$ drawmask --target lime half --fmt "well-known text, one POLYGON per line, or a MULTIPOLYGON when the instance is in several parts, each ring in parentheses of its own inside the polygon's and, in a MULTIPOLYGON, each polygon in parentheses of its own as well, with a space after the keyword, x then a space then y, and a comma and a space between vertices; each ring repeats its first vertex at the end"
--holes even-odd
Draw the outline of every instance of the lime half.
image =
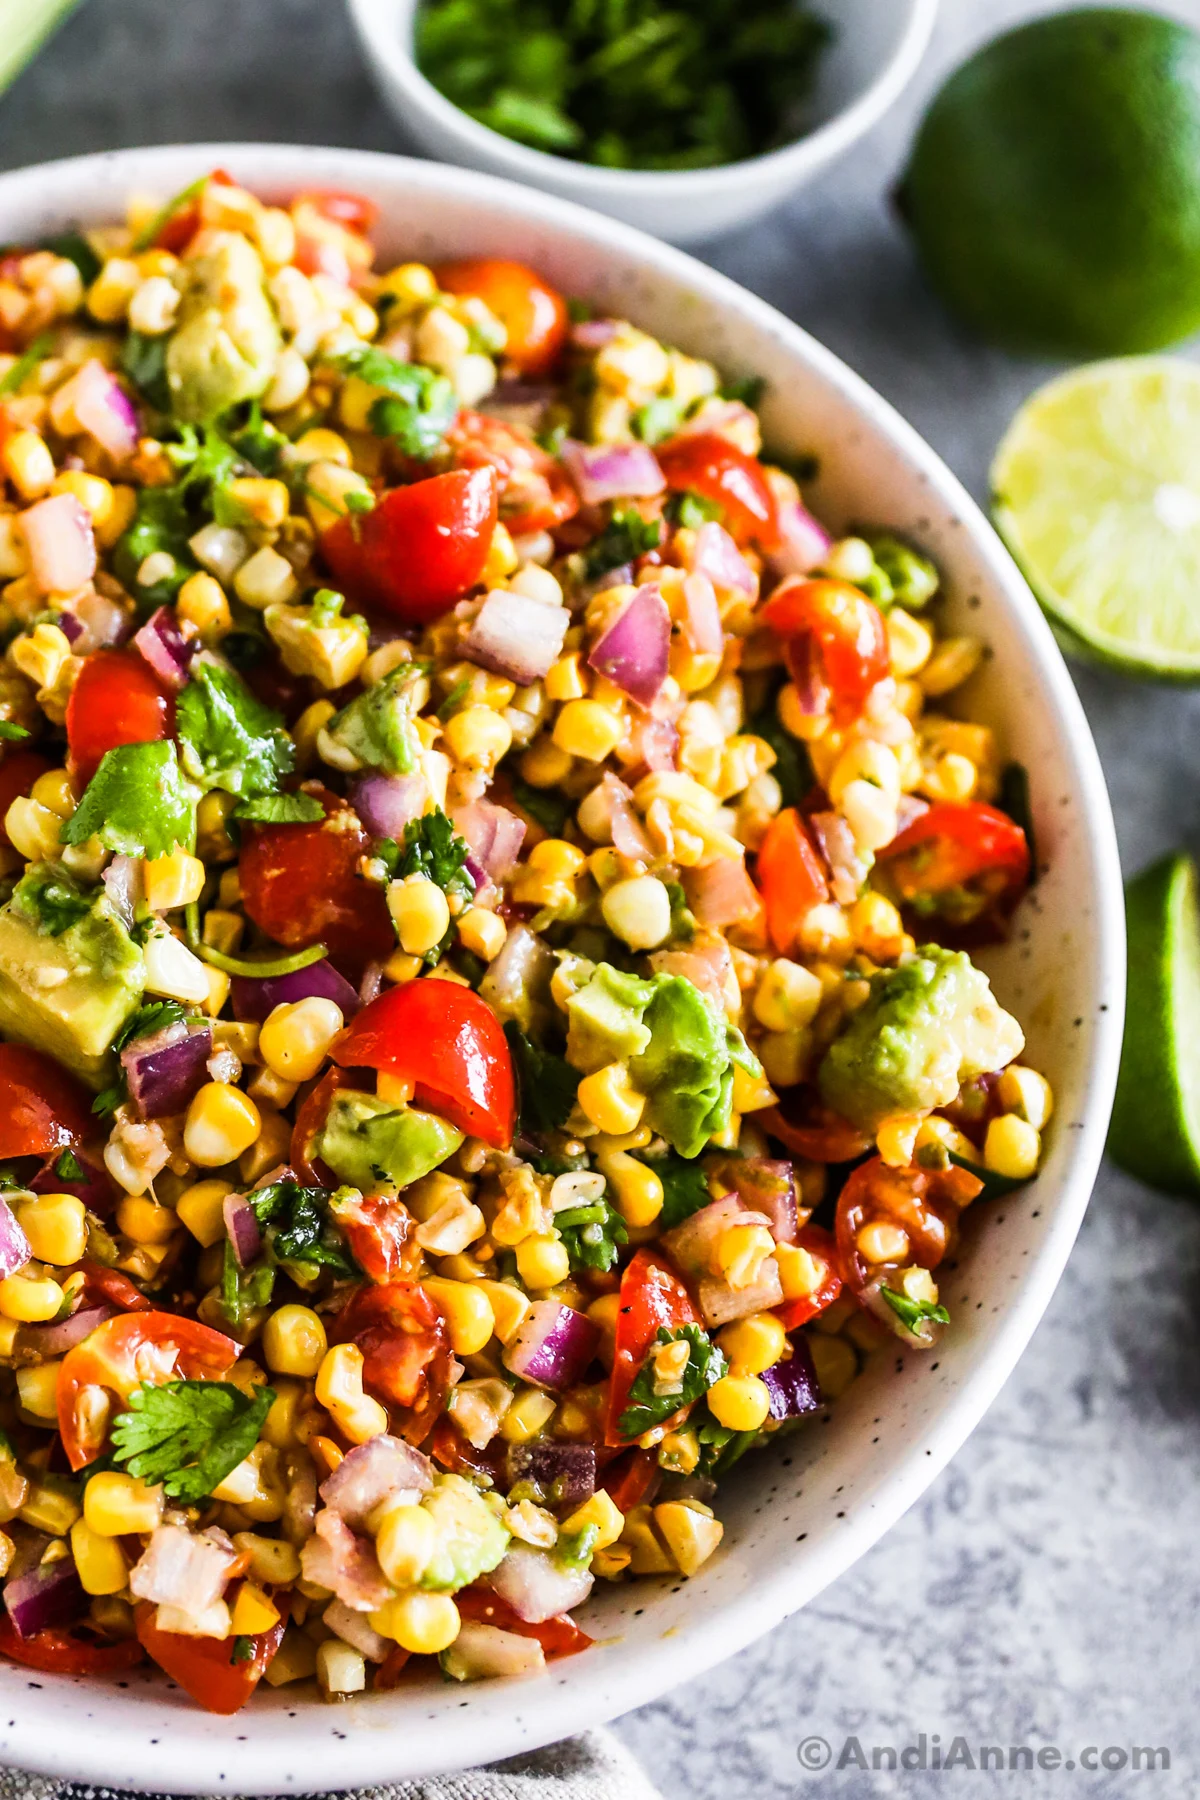
POLYGON ((1130 674, 1182 681, 1200 681, 1200 368, 1177 358, 1140 357, 1103 361, 1066 374, 1038 390, 1019 411, 996 452, 991 474, 995 521, 1068 649, 1079 649, 1130 674))
POLYGON ((1127 884, 1128 990, 1124 1041, 1108 1146, 1114 1161, 1152 1186, 1171 1193, 1200 1193, 1200 918, 1196 864, 1186 855, 1173 853, 1127 884))

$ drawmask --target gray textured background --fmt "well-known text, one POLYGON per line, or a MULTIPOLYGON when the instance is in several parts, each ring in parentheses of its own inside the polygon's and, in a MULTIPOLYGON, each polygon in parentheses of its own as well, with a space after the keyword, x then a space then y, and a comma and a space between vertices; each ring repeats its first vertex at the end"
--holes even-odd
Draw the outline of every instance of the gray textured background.
MULTIPOLYGON (((625 1719, 619 1729, 667 1793, 780 1800, 818 1787, 833 1796, 968 1794, 1194 1795, 1200 1751, 1195 1699, 1200 1393, 1200 1215, 1105 1169, 1064 1282, 1017 1373, 958 1459, 891 1535, 806 1611, 699 1682, 625 1719), (1065 1759, 1090 1746, 1168 1745, 1170 1773, 833 1772, 806 1776, 795 1753, 806 1735, 904 1746, 923 1731, 932 1739, 1058 1747, 1065 1759)), ((395 131, 373 94, 337 0, 91 0, 0 104, 0 168, 111 146, 238 136, 395 149, 395 131)), ((833 172, 767 223, 711 247, 711 260, 812 330, 891 399, 982 498, 989 455, 1014 407, 1049 370, 983 350, 957 335, 923 287, 884 200, 922 100, 971 45, 1037 6, 1017 0, 945 0, 936 41, 914 90, 886 122, 833 172)), ((1110 783, 1126 870, 1136 869, 1171 845, 1200 839, 1200 785, 1194 779, 1200 696, 1152 689, 1076 669, 1110 783)), ((1172 8, 1200 25, 1200 0, 1172 8)))

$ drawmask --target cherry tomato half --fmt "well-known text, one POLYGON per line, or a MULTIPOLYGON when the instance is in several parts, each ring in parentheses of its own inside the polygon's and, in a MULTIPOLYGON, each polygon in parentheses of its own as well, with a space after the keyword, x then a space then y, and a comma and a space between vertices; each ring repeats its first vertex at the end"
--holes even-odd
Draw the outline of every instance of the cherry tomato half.
POLYGON ((676 1329, 685 1324, 702 1322, 685 1285, 666 1258, 645 1248, 637 1251, 623 1273, 620 1286, 613 1369, 610 1380, 608 1414, 605 1440, 606 1444, 624 1444, 630 1441, 620 1429, 620 1418, 628 1403, 629 1393, 660 1328, 676 1329))
POLYGON ((252 1638, 253 1653, 242 1661, 232 1661, 236 1640, 189 1636, 160 1630, 156 1623, 157 1607, 147 1602, 135 1607, 135 1623, 141 1648, 204 1709, 217 1714, 232 1715, 248 1701, 282 1640, 286 1624, 282 1618, 270 1630, 252 1638))
POLYGON ((89 1097, 78 1083, 50 1057, 35 1049, 8 1043, 0 1044, 0 1160, 36 1154, 43 1156, 81 1142, 90 1132, 93 1124, 89 1097))
POLYGON ((779 953, 786 956, 794 946, 797 934, 806 913, 815 905, 829 899, 829 887, 822 864, 804 823, 794 807, 780 812, 771 822, 759 846, 756 868, 756 882, 765 904, 768 928, 772 942, 779 953))
POLYGON ((829 691, 835 724, 843 727, 860 717, 873 687, 890 673, 890 661, 885 623, 878 607, 852 585, 841 580, 792 578, 779 585, 761 612, 762 620, 785 640, 785 653, 799 684, 811 678, 809 659, 814 646, 819 658, 821 675, 829 691))
POLYGON ((472 1587, 459 1591, 455 1596, 455 1603, 463 1619, 489 1624, 506 1631, 536 1639, 541 1645, 548 1662, 590 1648, 594 1641, 566 1615, 555 1616, 533 1624, 522 1620, 504 1600, 490 1590, 472 1587))
POLYGON ((801 1228, 797 1240, 800 1247, 806 1250, 821 1274, 818 1284, 809 1294, 789 1302, 775 1310, 786 1332, 793 1331, 821 1313, 838 1298, 843 1286, 834 1237, 821 1227, 810 1223, 801 1228))
POLYGON ((5 829, 5 820, 9 807, 16 798, 28 796, 35 782, 53 767, 50 761, 35 750, 20 748, 9 748, 0 764, 0 844, 8 846, 10 842, 5 829))
MULTIPOLYGON (((200 199, 198 195, 174 209, 163 223, 154 239, 154 247, 178 255, 185 247, 197 230, 201 221, 200 199)), ((231 186, 236 185, 230 175, 221 168, 210 173, 209 181, 220 185, 231 186)))
POLYGON ((174 701, 139 653, 123 650, 100 650, 85 658, 67 704, 66 723, 71 773, 79 790, 90 781, 105 753, 119 745, 159 741, 174 734, 174 701))
POLYGON ((568 311, 562 296, 531 269, 517 261, 500 258, 472 258, 443 264, 434 271, 441 291, 480 299, 507 329, 505 358, 522 376, 546 375, 560 356, 568 331, 568 311))
POLYGON ((782 1104, 756 1115, 762 1127, 795 1155, 809 1161, 825 1164, 840 1164, 854 1161, 864 1155, 872 1141, 871 1137, 825 1106, 812 1089, 799 1087, 788 1090, 782 1104))
POLYGON ((307 203, 319 215, 360 235, 366 236, 374 226, 379 210, 377 205, 363 196, 351 192, 338 190, 311 190, 295 195, 292 204, 294 208, 307 203))
POLYGON ((80 1272, 84 1278, 80 1294, 80 1306, 108 1305, 123 1313, 154 1311, 153 1304, 129 1278, 116 1269, 107 1268, 89 1259, 85 1259, 73 1267, 71 1273, 80 1272))
POLYGON ((453 1359, 444 1318, 430 1296, 415 1282, 405 1281, 358 1288, 336 1319, 330 1337, 333 1343, 355 1342, 364 1355, 363 1384, 394 1412, 394 1428, 408 1441, 419 1446, 428 1437, 441 1413, 450 1385, 453 1359))
POLYGON ((131 1311, 105 1321, 64 1357, 57 1375, 57 1405, 60 1435, 72 1469, 79 1470, 101 1453, 106 1433, 106 1409, 91 1402, 96 1398, 84 1390, 107 1390, 123 1401, 134 1388, 146 1381, 157 1384, 176 1379, 222 1379, 242 1350, 234 1340, 196 1321, 163 1312, 131 1311))
POLYGON ((417 1223, 401 1199, 390 1195, 362 1195, 351 1189, 348 1197, 334 1199, 332 1213, 357 1264, 372 1281, 385 1283, 412 1273, 421 1256, 420 1248, 411 1239, 417 1223))
POLYGON ((846 1284, 857 1297, 893 1269, 914 1264, 932 1271, 953 1247, 961 1209, 983 1189, 981 1180, 955 1164, 945 1171, 891 1167, 875 1156, 852 1171, 838 1198, 835 1229, 838 1258, 846 1284), (882 1264, 866 1260, 857 1240, 864 1226, 880 1221, 901 1228, 907 1237, 908 1251, 896 1263, 882 1264))
POLYGON ((715 433, 697 432, 680 436, 657 448, 656 454, 671 491, 695 493, 721 507, 723 524, 740 546, 755 543, 768 550, 779 540, 777 504, 760 463, 715 433))
POLYGON ((329 1053, 343 1067, 375 1068, 414 1082, 416 1103, 430 1107, 463 1131, 498 1149, 510 1145, 515 1124, 515 1084, 508 1045, 495 1014, 471 989, 439 980, 419 980, 389 989, 360 1011, 329 1053))
POLYGON ((555 531, 580 510, 579 495, 557 460, 539 446, 524 427, 465 410, 446 435, 458 468, 494 468, 499 482, 499 515, 512 535, 517 537, 540 531, 555 531))
POLYGON ((348 804, 328 792, 321 795, 327 816, 322 824, 257 825, 244 830, 238 863, 244 911, 273 941, 293 949, 322 941, 335 961, 360 975, 369 960, 386 960, 395 946, 395 934, 382 891, 359 877, 359 860, 368 852, 371 841, 348 804))
POLYGON ((661 1482, 663 1472, 653 1451, 635 1447, 618 1456, 605 1471, 598 1485, 608 1494, 619 1511, 627 1514, 634 1506, 651 1501, 661 1482))
POLYGON ((386 492, 371 512, 345 515, 321 535, 321 548, 333 575, 353 599, 411 624, 424 624, 442 615, 481 579, 497 521, 497 479, 491 469, 459 469, 386 492))
POLYGON ((899 900, 921 916, 935 915, 966 924, 987 910, 1008 911, 1027 885, 1031 858, 1024 829, 1006 814, 985 803, 970 801, 935 803, 877 855, 899 900))
POLYGON ((7 1613, 0 1613, 0 1654, 23 1666, 41 1671, 78 1676, 107 1675, 126 1671, 144 1660, 145 1651, 136 1638, 113 1643, 77 1636, 69 1631, 51 1628, 23 1638, 16 1631, 7 1613))

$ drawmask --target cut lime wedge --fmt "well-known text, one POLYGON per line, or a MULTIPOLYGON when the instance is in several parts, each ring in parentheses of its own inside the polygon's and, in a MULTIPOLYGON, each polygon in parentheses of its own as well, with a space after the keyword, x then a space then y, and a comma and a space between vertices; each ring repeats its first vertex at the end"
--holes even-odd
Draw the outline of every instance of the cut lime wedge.
POLYGON ((1200 918, 1196 864, 1185 854, 1172 854, 1127 883, 1128 993, 1124 1041, 1108 1146, 1114 1161, 1152 1186, 1171 1193, 1200 1193, 1200 918))
POLYGON ((1200 368, 1176 358, 1133 357, 1097 363, 1066 374, 1038 390, 1019 411, 996 452, 991 475, 995 521, 1068 650, 1079 650, 1132 674, 1181 681, 1200 681, 1200 368))

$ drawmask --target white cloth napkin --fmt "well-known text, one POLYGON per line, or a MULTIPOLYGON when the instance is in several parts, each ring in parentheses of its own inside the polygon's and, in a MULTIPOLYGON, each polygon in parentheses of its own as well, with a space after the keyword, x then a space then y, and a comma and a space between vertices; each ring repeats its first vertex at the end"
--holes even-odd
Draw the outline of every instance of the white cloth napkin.
MULTIPOLYGON (((609 1731, 597 1730, 504 1762, 462 1772, 351 1790, 341 1795, 319 1795, 315 1800, 662 1800, 629 1753, 609 1731)), ((9 1769, 0 1771, 0 1800, 135 1800, 126 1791, 101 1788, 9 1769)))

